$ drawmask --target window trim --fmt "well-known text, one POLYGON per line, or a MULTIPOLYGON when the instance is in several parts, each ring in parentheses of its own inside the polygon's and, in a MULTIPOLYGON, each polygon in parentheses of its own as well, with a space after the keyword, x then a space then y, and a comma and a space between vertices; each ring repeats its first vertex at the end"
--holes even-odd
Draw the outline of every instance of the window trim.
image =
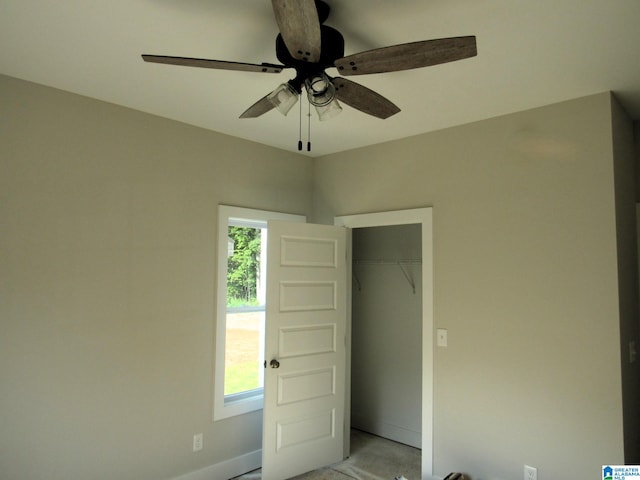
POLYGON ((254 390, 255 394, 250 394, 241 393, 232 395, 235 399, 225 401, 224 390, 225 366, 225 359, 227 283, 227 236, 229 220, 245 222, 247 226, 263 226, 270 220, 281 220, 291 222, 306 223, 306 216, 302 215, 284 213, 230 206, 220 204, 218 208, 217 259, 217 281, 215 327, 216 332, 214 366, 213 370, 214 376, 213 383, 214 387, 213 410, 213 417, 214 421, 263 409, 263 394, 262 389, 254 390))

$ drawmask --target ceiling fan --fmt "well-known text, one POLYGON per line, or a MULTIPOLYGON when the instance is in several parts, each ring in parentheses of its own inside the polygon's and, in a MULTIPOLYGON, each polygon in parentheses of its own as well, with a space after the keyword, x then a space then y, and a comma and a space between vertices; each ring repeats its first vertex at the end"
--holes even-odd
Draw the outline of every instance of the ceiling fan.
POLYGON ((276 39, 276 55, 282 65, 266 63, 257 64, 237 62, 143 54, 142 58, 147 62, 218 69, 263 73, 279 73, 286 68, 295 68, 296 76, 256 102, 243 113, 239 118, 256 118, 275 108, 285 115, 296 102, 304 87, 310 102, 315 107, 321 121, 330 118, 341 111, 338 100, 358 110, 378 118, 385 119, 399 112, 399 108, 386 98, 364 86, 342 77, 358 75, 391 72, 419 68, 459 60, 477 55, 475 35, 413 42, 375 49, 344 57, 344 39, 340 32, 324 24, 329 15, 330 8, 323 0, 272 0, 272 6, 280 32, 276 39), (341 77, 330 77, 324 70, 335 66, 341 77))

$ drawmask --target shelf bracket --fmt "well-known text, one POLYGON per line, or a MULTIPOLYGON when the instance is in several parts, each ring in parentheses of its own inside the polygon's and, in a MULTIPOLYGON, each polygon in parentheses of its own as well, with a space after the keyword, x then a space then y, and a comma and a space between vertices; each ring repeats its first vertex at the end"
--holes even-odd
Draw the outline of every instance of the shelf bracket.
POLYGON ((361 283, 359 279, 355 269, 353 269, 352 272, 353 279, 354 279, 357 285, 358 292, 362 290, 361 283))
POLYGON ((413 293, 415 294, 416 292, 415 282, 405 267, 401 262, 397 262, 398 265, 401 269, 405 277, 409 283, 412 288, 413 293))

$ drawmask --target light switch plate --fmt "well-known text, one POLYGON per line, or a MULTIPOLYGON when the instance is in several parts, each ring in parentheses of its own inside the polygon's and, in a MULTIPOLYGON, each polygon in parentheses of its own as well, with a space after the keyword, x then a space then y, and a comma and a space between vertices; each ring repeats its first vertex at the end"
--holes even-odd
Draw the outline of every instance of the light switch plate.
POLYGON ((448 333, 446 329, 437 329, 437 346, 442 347, 447 347, 448 341, 447 335, 448 333))

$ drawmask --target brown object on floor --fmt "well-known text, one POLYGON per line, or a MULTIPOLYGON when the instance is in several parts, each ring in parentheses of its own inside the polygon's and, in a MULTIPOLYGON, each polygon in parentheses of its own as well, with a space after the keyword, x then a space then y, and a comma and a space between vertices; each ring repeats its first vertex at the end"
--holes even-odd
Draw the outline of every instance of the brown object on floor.
POLYGON ((468 480, 468 477, 467 477, 463 474, 462 473, 452 472, 445 477, 444 480, 468 480))

